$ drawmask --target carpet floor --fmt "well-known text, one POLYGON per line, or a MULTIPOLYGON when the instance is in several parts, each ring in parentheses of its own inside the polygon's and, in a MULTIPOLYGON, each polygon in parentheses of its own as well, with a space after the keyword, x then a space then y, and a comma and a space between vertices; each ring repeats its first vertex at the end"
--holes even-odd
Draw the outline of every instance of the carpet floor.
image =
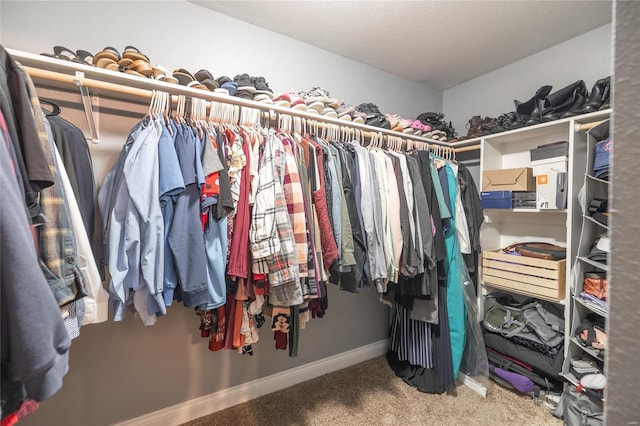
POLYGON ((354 426, 367 425, 440 426, 483 425, 489 426, 512 425, 560 426, 563 422, 551 415, 549 407, 543 404, 536 406, 530 397, 520 395, 504 388, 491 381, 487 385, 487 399, 483 398, 466 386, 460 385, 452 391, 441 395, 426 394, 418 391, 398 378, 389 367, 384 357, 378 357, 370 360, 255 399, 186 423, 181 426, 230 425, 256 426, 287 425, 313 426, 342 425, 354 426))

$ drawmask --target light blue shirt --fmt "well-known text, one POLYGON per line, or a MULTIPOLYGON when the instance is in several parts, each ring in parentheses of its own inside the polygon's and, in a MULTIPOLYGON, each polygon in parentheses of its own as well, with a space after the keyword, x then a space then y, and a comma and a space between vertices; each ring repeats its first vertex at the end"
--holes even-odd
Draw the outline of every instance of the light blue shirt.
POLYGON ((100 208, 105 221, 105 236, 108 256, 107 261, 111 277, 110 288, 115 310, 113 319, 118 322, 124 318, 126 305, 132 302, 146 325, 153 325, 156 315, 164 315, 167 311, 162 297, 163 283, 164 235, 164 224, 159 199, 159 170, 158 145, 162 130, 162 126, 159 122, 152 120, 133 128, 128 138, 120 158, 105 180, 99 194, 100 208))

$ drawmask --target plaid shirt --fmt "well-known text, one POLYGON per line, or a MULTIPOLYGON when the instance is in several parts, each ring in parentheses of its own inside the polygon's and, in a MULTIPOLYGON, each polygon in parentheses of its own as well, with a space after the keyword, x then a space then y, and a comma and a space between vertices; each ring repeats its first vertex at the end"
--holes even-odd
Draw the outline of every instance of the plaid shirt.
POLYGON ((28 74, 24 72, 24 77, 34 113, 35 123, 55 184, 42 190, 40 194, 40 202, 42 210, 48 221, 39 227, 39 241, 40 265, 59 306, 65 305, 86 295, 84 279, 77 265, 78 258, 75 236, 72 229, 70 212, 67 205, 67 196, 62 183, 58 164, 54 155, 55 145, 50 128, 45 121, 34 85, 28 74))
POLYGON ((285 136, 282 141, 285 151, 285 173, 283 181, 283 188, 290 220, 295 241, 296 251, 296 256, 299 267, 300 277, 305 279, 308 275, 308 269, 307 260, 309 249, 309 244, 307 236, 307 229, 304 199, 297 163, 293 150, 295 145, 291 139, 285 136))
POLYGON ((283 189, 283 179, 285 171, 285 152, 281 141, 275 137, 275 132, 271 129, 265 138, 258 176, 257 188, 250 232, 251 251, 254 259, 253 273, 267 273, 270 289, 270 304, 287 306, 300 304, 303 300, 299 277, 299 269, 296 256, 295 242, 283 189))

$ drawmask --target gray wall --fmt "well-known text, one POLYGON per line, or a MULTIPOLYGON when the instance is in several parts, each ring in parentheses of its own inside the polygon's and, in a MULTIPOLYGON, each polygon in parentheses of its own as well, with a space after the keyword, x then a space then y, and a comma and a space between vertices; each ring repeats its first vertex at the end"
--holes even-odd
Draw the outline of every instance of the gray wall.
MULTIPOLYGON (((136 45, 155 62, 168 68, 209 69, 215 76, 245 73, 265 76, 275 91, 323 86, 348 103, 376 102, 384 112, 396 112, 411 118, 426 110, 443 110, 461 134, 466 132, 464 125, 472 115, 496 115, 513 109, 513 99, 527 100, 541 84, 553 84, 557 89, 582 77, 590 88, 594 81, 610 73, 610 26, 606 26, 454 88, 442 93, 420 84, 404 80, 310 46, 184 2, 0 2, 0 41, 4 46, 35 53, 51 52, 53 44, 96 51, 109 44, 121 49, 126 45, 136 45)), ((69 371, 62 390, 20 423, 26 426, 48 424, 102 425, 117 422, 371 343, 386 337, 387 309, 380 305, 374 292, 353 295, 330 288, 330 307, 325 319, 313 320, 301 334, 300 355, 295 360, 274 349, 269 333, 262 332, 254 357, 243 357, 228 351, 210 353, 205 340, 198 337, 198 319, 190 309, 174 306, 154 327, 144 327, 133 316, 120 323, 107 323, 83 327, 81 335, 72 345, 69 371)), ((100 114, 102 144, 90 147, 96 161, 98 180, 102 179, 117 154, 134 119, 100 114)), ((631 317, 633 302, 637 300, 637 265, 626 265, 626 275, 617 275, 617 266, 614 260, 612 278, 622 290, 613 291, 612 325, 631 317), (621 300, 620 293, 634 290, 636 297, 621 300)), ((638 373, 631 364, 610 365, 610 397, 615 396, 621 413, 629 413, 632 394, 623 378, 631 371, 638 373)), ((637 328, 611 334, 612 344, 629 353, 637 353, 637 328)), ((636 253, 630 233, 624 233, 622 216, 614 222, 613 249, 636 253)), ((620 182, 634 182, 632 156, 614 157, 615 170, 625 169, 628 176, 618 175, 620 182)), ((636 213, 638 204, 621 189, 614 191, 614 201, 636 213)), ((626 63, 626 76, 637 76, 637 36, 628 48, 633 59, 626 63)), ((637 3, 632 21, 627 23, 626 31, 637 30, 637 3)), ((84 125, 80 111, 67 111, 77 124, 84 125)), ((629 128, 638 122, 637 110, 629 111, 629 128)), ((628 99, 626 106, 637 105, 637 80, 633 80, 636 96, 628 99)), ((619 424, 613 421, 615 413, 609 413, 610 424, 619 424)), ((618 145, 625 144, 621 134, 618 145)))
MULTIPOLYGON (((25 425, 106 425, 140 416, 173 405, 385 339, 388 327, 388 309, 379 302, 376 291, 351 294, 329 287, 329 310, 325 318, 312 320, 300 334, 299 356, 291 360, 285 351, 275 350, 272 331, 262 329, 252 357, 240 355, 232 351, 210 352, 207 347, 208 340, 199 337, 199 319, 192 309, 174 305, 153 327, 145 327, 130 313, 122 323, 110 322, 82 327, 80 338, 73 341, 70 353, 70 368, 60 392, 42 404, 39 410, 20 422, 25 425)), ((54 45, 96 52, 108 45, 122 50, 126 45, 135 45, 152 59, 170 69, 183 67, 193 71, 206 67, 216 76, 243 73, 265 76, 275 91, 310 89, 322 85, 334 95, 351 103, 376 102, 382 110, 414 116, 428 108, 440 110, 442 94, 423 85, 398 78, 336 55, 185 2, 2 2, 0 6, 0 39, 4 47, 35 53, 51 52, 54 45)), ((101 98, 99 120, 101 139, 98 145, 90 144, 97 180, 101 182, 115 160, 132 126, 146 111, 141 106, 114 102, 101 98), (110 114, 106 106, 134 111, 130 117, 110 114)), ((86 130, 86 121, 81 110, 75 106, 81 103, 78 93, 64 94, 43 90, 39 94, 45 97, 64 96, 63 116, 86 130)))
POLYGON ((265 76, 274 92, 307 90, 317 86, 323 87, 340 100, 356 105, 365 102, 375 102, 384 113, 395 113, 412 118, 425 111, 442 111, 442 92, 422 84, 403 79, 298 41, 223 15, 184 1, 84 1, 68 2, 50 1, 2 1, 1 41, 3 46, 34 53, 51 52, 54 45, 97 52, 106 46, 113 46, 121 52, 126 45, 136 46, 153 61, 169 69, 184 68, 193 72, 205 67, 216 77, 226 75, 231 77, 243 73, 265 76))
MULTIPOLYGON (((537 89, 543 85, 552 85, 554 91, 580 79, 584 80, 589 90, 598 79, 611 75, 611 25, 609 24, 513 63, 444 91, 443 110, 448 120, 451 120, 459 135, 467 135, 466 124, 471 117, 476 115, 496 117, 503 113, 515 110, 514 99, 525 101, 531 98, 537 89)), ((473 66, 472 63, 463 66, 473 66)))
POLYGON ((638 364, 640 333, 640 310, 638 306, 640 299, 639 275, 640 271, 640 247, 638 243, 640 201, 638 197, 638 159, 640 155, 640 145, 637 138, 640 133, 640 111, 637 106, 640 95, 640 49, 640 2, 630 1, 617 1, 615 5, 615 62, 613 138, 615 147, 613 152, 612 169, 612 190, 610 195, 612 216, 610 294, 609 300, 610 310, 607 330, 609 342, 606 366, 608 381, 606 411, 606 425, 637 425, 640 421, 640 408, 638 404, 638 386, 640 382, 640 371, 638 364))

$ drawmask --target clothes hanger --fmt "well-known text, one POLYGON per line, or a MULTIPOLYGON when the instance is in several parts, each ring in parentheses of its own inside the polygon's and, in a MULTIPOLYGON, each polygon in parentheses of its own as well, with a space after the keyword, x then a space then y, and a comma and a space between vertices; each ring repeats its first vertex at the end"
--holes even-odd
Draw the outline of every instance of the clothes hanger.
POLYGON ((42 98, 38 98, 40 103, 40 104, 44 104, 49 105, 52 109, 51 111, 47 111, 43 109, 47 117, 50 117, 59 115, 61 111, 61 109, 59 105, 49 100, 42 98))

